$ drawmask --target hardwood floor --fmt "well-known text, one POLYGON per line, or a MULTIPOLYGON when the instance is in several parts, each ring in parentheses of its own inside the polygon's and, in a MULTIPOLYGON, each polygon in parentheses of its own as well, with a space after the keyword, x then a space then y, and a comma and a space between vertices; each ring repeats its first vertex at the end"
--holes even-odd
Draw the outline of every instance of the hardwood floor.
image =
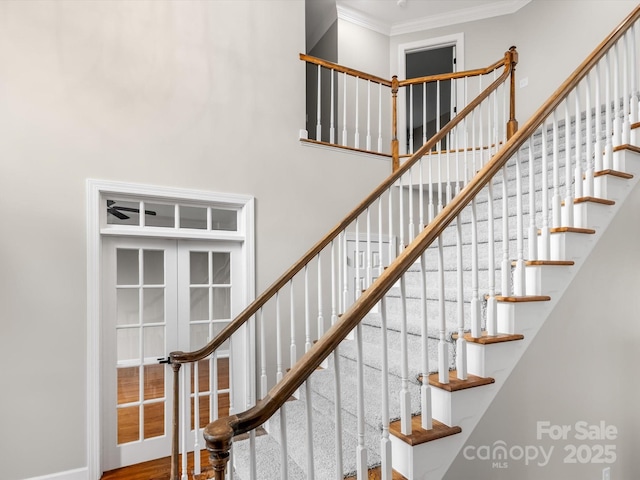
MULTIPOLYGON (((170 476, 170 457, 158 459, 106 472, 102 475, 101 480, 169 480, 170 476)), ((196 480, 208 479, 213 477, 213 472, 209 466, 209 458, 207 450, 201 451, 201 459, 202 471, 201 475, 195 477, 196 480)), ((189 453, 187 458, 188 462, 188 466, 187 471, 193 472, 193 454, 189 453)), ((192 478, 190 474, 189 478, 192 478)))

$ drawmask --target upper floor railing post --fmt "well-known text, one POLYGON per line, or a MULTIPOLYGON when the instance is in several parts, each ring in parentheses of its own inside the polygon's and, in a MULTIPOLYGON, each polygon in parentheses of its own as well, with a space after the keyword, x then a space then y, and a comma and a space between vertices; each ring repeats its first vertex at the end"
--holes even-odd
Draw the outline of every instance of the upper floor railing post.
POLYGON ((395 74, 392 78, 392 139, 391 143, 392 163, 392 171, 394 172, 398 170, 399 166, 399 153, 398 130, 397 98, 399 86, 398 78, 395 74))
POLYGON ((507 123, 507 139, 511 138, 515 134, 518 129, 518 123, 516 119, 515 108, 516 110, 515 99, 515 76, 516 66, 518 62, 518 53, 515 46, 513 46, 505 53, 505 66, 511 65, 510 86, 510 106, 509 119, 507 123))

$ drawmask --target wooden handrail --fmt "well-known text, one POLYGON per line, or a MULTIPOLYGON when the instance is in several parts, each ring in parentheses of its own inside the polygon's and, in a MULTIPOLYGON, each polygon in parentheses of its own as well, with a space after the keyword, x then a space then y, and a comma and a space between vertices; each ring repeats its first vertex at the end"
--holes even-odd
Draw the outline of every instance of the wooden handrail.
POLYGON ((343 73, 360 78, 391 87, 391 80, 384 79, 380 77, 350 68, 315 57, 300 53, 300 58, 301 60, 309 63, 318 65, 343 73))
POLYGON ((399 86, 403 87, 416 84, 431 82, 451 80, 461 78, 472 76, 478 76, 487 74, 505 65, 506 58, 504 58, 485 68, 464 71, 420 77, 413 78, 399 81, 399 86))
MULTIPOLYGON (((478 96, 416 152, 410 158, 382 183, 338 224, 249 305, 210 342, 200 349, 192 352, 186 352, 178 351, 170 353, 170 363, 189 363, 204 359, 219 347, 263 306, 319 253, 373 203, 424 155, 428 152, 441 140, 469 113, 509 76, 513 68, 511 62, 507 62, 503 73, 478 96)), ((510 50, 505 53, 505 57, 510 57, 514 51, 510 50)))
MULTIPOLYGON (((263 399, 250 409, 238 414, 216 420, 204 428, 204 437, 215 470, 223 473, 232 439, 235 435, 248 432, 258 427, 271 417, 334 350, 396 282, 399 278, 417 259, 420 253, 430 244, 456 216, 444 213, 451 211, 452 207, 447 207, 417 238, 408 248, 404 250, 382 274, 355 302, 341 317, 290 370, 283 379, 272 388, 263 399)), ((496 79, 441 130, 437 133, 394 173, 383 182, 355 209, 297 263, 259 298, 264 297, 269 291, 271 296, 311 259, 315 256, 419 160, 424 154, 428 152, 508 78, 512 70, 512 63, 508 62, 503 73, 496 79)), ((453 205, 459 205, 462 200, 454 200, 453 205)), ((470 202, 471 198, 465 196, 463 201, 470 202)), ((512 55, 511 49, 506 55, 512 55)), ((222 474, 214 478, 223 478, 222 474)))

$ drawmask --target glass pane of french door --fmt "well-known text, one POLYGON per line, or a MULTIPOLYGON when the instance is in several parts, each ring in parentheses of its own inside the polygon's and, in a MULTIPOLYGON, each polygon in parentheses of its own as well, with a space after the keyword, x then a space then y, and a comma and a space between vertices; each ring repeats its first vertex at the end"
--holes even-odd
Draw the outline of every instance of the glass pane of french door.
POLYGON ((103 328, 103 426, 105 434, 103 463, 106 470, 165 456, 170 452, 171 381, 169 371, 165 365, 158 364, 158 360, 177 348, 177 243, 172 240, 113 238, 104 241, 103 328))
MULTIPOLYGON (((180 339, 188 339, 188 344, 181 347, 192 351, 201 348, 218 335, 241 310, 244 292, 240 282, 241 271, 240 244, 233 242, 218 242, 214 244, 196 241, 180 241, 178 254, 179 272, 179 316, 189 320, 180 324, 180 339), (188 265, 188 269, 182 268, 183 265, 188 265)), ((233 346, 227 341, 212 357, 193 364, 190 369, 191 389, 187 401, 192 432, 190 443, 190 449, 197 445, 202 447, 201 430, 211 421, 219 417, 228 415, 232 396, 230 380, 230 363, 229 359, 233 346), (194 430, 197 417, 198 431, 194 430)))

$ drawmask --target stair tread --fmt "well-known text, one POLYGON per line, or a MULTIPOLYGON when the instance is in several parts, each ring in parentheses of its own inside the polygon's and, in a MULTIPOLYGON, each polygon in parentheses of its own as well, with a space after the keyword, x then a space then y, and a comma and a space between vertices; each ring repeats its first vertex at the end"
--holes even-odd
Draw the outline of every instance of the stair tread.
POLYGON ((610 169, 594 172, 594 178, 607 175, 613 176, 625 179, 632 179, 633 175, 632 174, 616 170, 610 169))
POLYGON ((525 261, 525 266, 571 266, 575 265, 575 262, 571 260, 529 260, 525 261))
MULTIPOLYGON (((470 332, 464 335, 464 339, 468 342, 480 344, 484 345, 491 344, 507 342, 512 341, 516 341, 524 339, 524 335, 520 334, 513 334, 499 333, 496 335, 489 336, 487 331, 483 331, 480 337, 473 337, 470 332)), ((457 335, 453 336, 457 338, 457 335)))
MULTIPOLYGON (((457 378, 457 371, 452 369, 449 373, 449 383, 446 384, 439 382, 439 373, 434 373, 429 375, 429 385, 451 392, 487 385, 494 383, 496 379, 489 377, 479 377, 474 375, 468 374, 466 380, 461 380, 457 378)), ((423 377, 419 375, 418 379, 421 383, 423 377)))
MULTIPOLYGON (((367 480, 381 480, 382 478, 381 467, 376 467, 368 470, 367 480)), ((395 470, 392 470, 391 480, 408 480, 404 476, 395 470)), ((343 478, 345 480, 355 479, 358 477, 355 475, 351 475, 343 478)))
POLYGON ((532 302, 545 301, 549 301, 552 299, 548 296, 544 295, 535 295, 513 296, 504 296, 496 295, 496 301, 500 302, 519 303, 532 302))
POLYGON ((550 229, 550 233, 573 233, 590 234, 594 234, 596 233, 595 229, 584 228, 572 227, 555 227, 550 229))
POLYGON ((399 420, 391 423, 389 426, 389 432, 411 446, 418 445, 459 433, 463 430, 458 426, 450 427, 445 424, 433 419, 432 429, 428 430, 423 429, 421 425, 421 415, 412 417, 412 433, 408 435, 401 434, 401 423, 399 420))
POLYGON ((636 153, 640 153, 640 147, 634 145, 628 144, 625 144, 613 147, 613 151, 615 152, 624 150, 628 150, 633 152, 636 153))

